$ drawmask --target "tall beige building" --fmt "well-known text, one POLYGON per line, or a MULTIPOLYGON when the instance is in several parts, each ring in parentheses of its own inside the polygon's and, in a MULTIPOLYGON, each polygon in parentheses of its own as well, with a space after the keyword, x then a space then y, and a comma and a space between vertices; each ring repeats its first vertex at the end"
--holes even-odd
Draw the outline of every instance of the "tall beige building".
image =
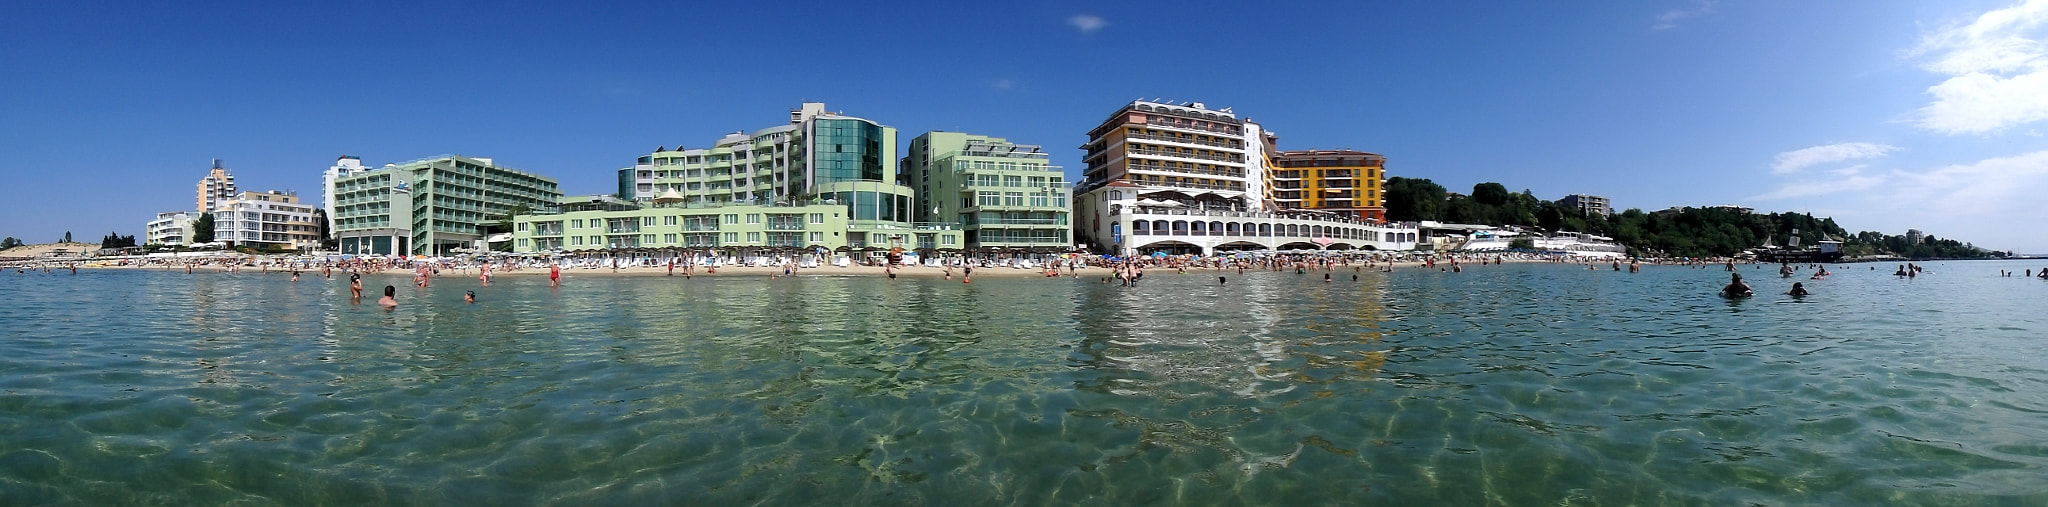
POLYGON ((209 212, 227 201, 237 198, 238 194, 233 176, 223 168, 219 159, 213 159, 213 164, 209 175, 201 180, 197 186, 197 201, 194 209, 202 213, 209 212))

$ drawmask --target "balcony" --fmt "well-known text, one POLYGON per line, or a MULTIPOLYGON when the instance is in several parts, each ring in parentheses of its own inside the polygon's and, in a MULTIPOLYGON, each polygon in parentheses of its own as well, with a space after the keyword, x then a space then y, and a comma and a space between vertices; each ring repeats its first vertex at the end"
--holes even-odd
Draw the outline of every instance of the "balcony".
POLYGON ((1176 151, 1153 150, 1138 148, 1130 148, 1127 153, 1133 155, 1138 155, 1160 157, 1172 157, 1188 159, 1216 161, 1231 163, 1243 163, 1242 157, 1228 157, 1216 155, 1206 155, 1191 153, 1183 153, 1176 151))
POLYGON ((1203 141, 1191 138, 1185 139, 1171 136, 1140 134, 1125 134, 1128 140, 1167 142, 1207 146, 1236 150, 1243 150, 1242 143, 1233 144, 1213 141, 1203 141))
POLYGON ((1240 169, 1231 170, 1221 169, 1193 169, 1150 164, 1132 163, 1127 166, 1127 170, 1134 171, 1168 172, 1182 174, 1242 178, 1245 172, 1240 169))

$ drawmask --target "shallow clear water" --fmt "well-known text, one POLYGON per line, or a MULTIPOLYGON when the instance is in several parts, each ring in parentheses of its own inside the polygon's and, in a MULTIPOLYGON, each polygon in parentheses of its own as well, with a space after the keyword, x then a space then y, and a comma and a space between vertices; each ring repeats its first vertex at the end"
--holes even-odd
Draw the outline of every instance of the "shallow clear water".
MULTIPOLYGON (((1284 502, 1440 504, 2048 504, 2047 282, 1995 274, 2039 267, 2017 262, 1944 262, 1911 281, 1847 264, 1802 300, 1772 294, 1732 301, 1712 296, 1727 275, 1720 269, 1654 267, 1635 275, 1551 265, 1489 266, 1456 274, 1418 270, 1321 276, 1268 272, 1178 275, 1154 269, 1136 289, 1082 279, 796 278, 569 278, 555 290, 541 277, 502 277, 489 288, 452 276, 425 290, 402 288, 397 311, 348 303, 346 281, 281 275, 111 271, 0 276, 9 303, 0 306, 0 504, 252 503, 257 504, 1260 504, 1284 502), (463 304, 462 290, 478 290, 481 303, 463 304)), ((1745 267, 1760 293, 1782 292, 1791 282, 1745 267)), ((366 277, 371 292, 406 277, 366 277)))

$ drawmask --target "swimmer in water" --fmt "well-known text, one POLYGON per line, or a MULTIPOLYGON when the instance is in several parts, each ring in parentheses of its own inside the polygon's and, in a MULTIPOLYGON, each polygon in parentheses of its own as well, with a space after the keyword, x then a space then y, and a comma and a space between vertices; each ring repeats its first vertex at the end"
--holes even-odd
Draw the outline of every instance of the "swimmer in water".
POLYGON ((1803 287, 1802 283, 1795 282, 1792 287, 1786 294, 1795 297, 1803 297, 1809 295, 1809 292, 1803 287))
POLYGON ((350 274, 350 286, 352 301, 359 301, 362 295, 363 286, 362 285, 359 274, 350 274))
POLYGON ((476 296, 474 291, 465 291, 465 294, 464 298, 466 303, 470 303, 472 304, 476 302, 476 296))
POLYGON ((384 291, 384 295, 378 302, 379 305, 387 309, 395 308, 397 304, 395 300, 395 286, 387 285, 384 291))
POLYGON ((1741 297, 1748 296, 1753 294, 1753 289, 1741 279, 1739 273, 1731 273, 1731 281, 1722 291, 1723 295, 1729 297, 1741 297))

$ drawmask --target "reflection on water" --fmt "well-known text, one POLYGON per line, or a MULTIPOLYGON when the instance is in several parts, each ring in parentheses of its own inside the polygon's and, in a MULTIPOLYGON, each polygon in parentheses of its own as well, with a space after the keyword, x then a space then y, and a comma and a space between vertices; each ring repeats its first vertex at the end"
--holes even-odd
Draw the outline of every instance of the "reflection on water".
MULTIPOLYGON (((1296 275, 1290 272, 1150 274, 1136 289, 1082 279, 990 278, 969 284, 922 278, 570 278, 557 290, 540 278, 502 277, 488 288, 452 276, 427 289, 400 287, 397 310, 349 302, 345 277, 114 272, 0 277, 18 303, 0 309, 0 494, 7 504, 256 503, 719 503, 831 504, 1270 503, 1278 497, 1320 503, 2034 504, 2046 501, 2048 363, 2037 352, 2048 323, 2033 306, 2048 283, 1993 277, 2003 263, 1940 263, 1912 281, 1842 268, 1802 300, 1765 295, 1735 302, 1712 297, 1725 271, 1657 267, 1636 275, 1544 265, 1479 267, 1457 274, 1420 270, 1296 275)), ((366 294, 405 278, 366 277, 366 294)))

